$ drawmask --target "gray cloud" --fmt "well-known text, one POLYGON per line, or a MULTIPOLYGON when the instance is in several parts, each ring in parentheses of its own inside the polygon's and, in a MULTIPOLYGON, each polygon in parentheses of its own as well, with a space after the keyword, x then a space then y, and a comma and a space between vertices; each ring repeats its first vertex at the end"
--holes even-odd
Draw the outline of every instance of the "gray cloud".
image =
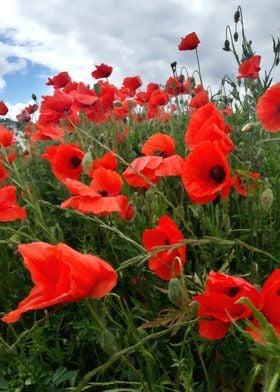
MULTIPOLYGON (((181 37, 195 30, 202 41, 198 47, 203 76, 206 83, 217 86, 222 77, 227 73, 237 77, 237 65, 232 55, 222 50, 225 37, 225 27, 228 23, 233 27, 233 16, 238 4, 242 6, 248 38, 253 40, 255 51, 262 56, 262 66, 269 68, 272 58, 271 39, 270 35, 280 35, 279 22, 279 0, 270 0, 256 7, 256 0, 247 0, 220 2, 213 0, 196 0, 191 3, 184 0, 118 0, 82 0, 47 0, 43 1, 25 0, 2 0, 2 8, 7 11, 0 16, 0 32, 13 41, 2 45, 2 49, 8 50, 14 56, 50 67, 53 73, 66 70, 76 79, 91 81, 90 73, 94 65, 103 62, 114 66, 111 81, 119 85, 124 77, 139 74, 145 83, 150 81, 163 82, 171 75, 170 63, 177 60, 179 66, 186 65, 191 74, 196 68, 195 52, 180 52, 177 48, 181 37)), ((13 69, 24 69, 24 63, 17 62, 18 68, 5 57, 0 68, 0 78, 13 69)))

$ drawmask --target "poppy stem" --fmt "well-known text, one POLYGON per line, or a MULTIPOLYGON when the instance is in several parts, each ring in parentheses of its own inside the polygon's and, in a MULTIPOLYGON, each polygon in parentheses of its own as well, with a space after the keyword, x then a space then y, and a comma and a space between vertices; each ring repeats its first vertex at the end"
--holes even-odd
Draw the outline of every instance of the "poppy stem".
POLYGON ((95 311, 89 298, 87 298, 86 297, 85 302, 89 310, 91 315, 92 315, 94 320, 95 320, 102 330, 103 331, 107 330, 106 329, 104 325, 99 318, 95 311))
POLYGON ((203 89, 204 89, 203 84, 201 71, 199 58, 198 53, 197 47, 196 49, 195 47, 196 59, 197 59, 198 71, 200 82, 203 89))

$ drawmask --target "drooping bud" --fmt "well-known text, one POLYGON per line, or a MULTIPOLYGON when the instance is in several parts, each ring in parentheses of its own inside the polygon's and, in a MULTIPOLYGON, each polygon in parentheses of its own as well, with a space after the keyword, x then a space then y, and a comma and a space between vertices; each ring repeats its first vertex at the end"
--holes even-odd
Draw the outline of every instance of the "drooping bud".
POLYGON ((177 62, 175 62, 177 61, 173 62, 170 64, 172 71, 173 75, 176 76, 177 66, 177 62))
POLYGON ((256 124, 253 123, 248 123, 246 124, 242 127, 241 132, 249 132, 253 130, 254 129, 254 125, 256 124))
POLYGON ((237 31, 236 31, 233 36, 235 42, 239 41, 238 40, 238 36, 239 38, 238 33, 237 31))
POLYGON ((224 45, 223 50, 228 51, 230 51, 230 43, 228 39, 226 39, 224 43, 224 45))

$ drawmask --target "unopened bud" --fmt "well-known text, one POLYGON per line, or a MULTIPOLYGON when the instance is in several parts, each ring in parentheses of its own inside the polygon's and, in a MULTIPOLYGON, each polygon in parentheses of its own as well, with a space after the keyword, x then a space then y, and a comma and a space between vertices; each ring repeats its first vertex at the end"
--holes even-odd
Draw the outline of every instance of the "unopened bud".
POLYGON ((237 23, 239 21, 240 17, 240 13, 239 9, 235 12, 234 17, 234 22, 237 23))
POLYGON ((99 83, 95 83, 93 87, 95 92, 97 96, 100 96, 101 94, 102 87, 99 83))
POLYGON ((274 200, 274 197, 272 189, 268 186, 262 193, 260 199, 260 204, 263 210, 268 211, 271 207, 274 200))
POLYGON ((223 50, 228 51, 230 51, 230 43, 228 39, 226 39, 224 43, 224 47, 223 50))
POLYGON ((233 36, 235 42, 239 41, 238 40, 238 36, 239 38, 238 33, 239 32, 235 32, 233 36))
POLYGON ((32 98, 35 102, 37 100, 37 96, 33 93, 32 96, 32 98))
POLYGON ((252 131, 254 127, 254 123, 247 123, 241 130, 241 132, 248 132, 252 131))
POLYGON ((92 158, 91 152, 90 151, 86 153, 83 158, 82 162, 83 172, 86 174, 88 174, 90 170, 92 163, 93 159, 92 158))
POLYGON ((113 334, 107 329, 105 329, 105 330, 101 332, 99 343, 102 349, 107 355, 111 356, 117 352, 118 351, 115 338, 113 334))
POLYGON ((175 278, 174 278, 169 281, 169 282, 167 294, 169 299, 172 303, 180 308, 183 308, 187 301, 187 294, 182 285, 179 279, 175 278))

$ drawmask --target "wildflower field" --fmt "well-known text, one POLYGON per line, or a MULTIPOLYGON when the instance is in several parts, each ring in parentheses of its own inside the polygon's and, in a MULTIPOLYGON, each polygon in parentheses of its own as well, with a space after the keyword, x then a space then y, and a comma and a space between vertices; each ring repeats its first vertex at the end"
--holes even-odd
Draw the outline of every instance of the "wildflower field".
POLYGON ((121 86, 115 86, 109 81, 114 66, 103 64, 94 66, 91 85, 73 80, 66 70, 48 79, 47 84, 53 88, 52 95, 39 99, 33 94, 33 102, 17 115, 22 132, 11 131, 8 109, 4 101, 0 101, 0 303, 0 390, 13 392, 114 391, 274 392, 280 389, 280 137, 280 82, 270 76, 280 63, 280 40, 272 36, 271 69, 262 69, 261 59, 246 36, 241 8, 237 7, 231 25, 227 27, 223 50, 236 59, 236 78, 224 77, 216 94, 206 86, 198 52, 204 47, 195 31, 178 40, 178 50, 197 57, 197 72, 189 75, 187 66, 172 63, 168 80, 161 85, 151 82, 143 87, 140 75, 125 77, 121 86))

